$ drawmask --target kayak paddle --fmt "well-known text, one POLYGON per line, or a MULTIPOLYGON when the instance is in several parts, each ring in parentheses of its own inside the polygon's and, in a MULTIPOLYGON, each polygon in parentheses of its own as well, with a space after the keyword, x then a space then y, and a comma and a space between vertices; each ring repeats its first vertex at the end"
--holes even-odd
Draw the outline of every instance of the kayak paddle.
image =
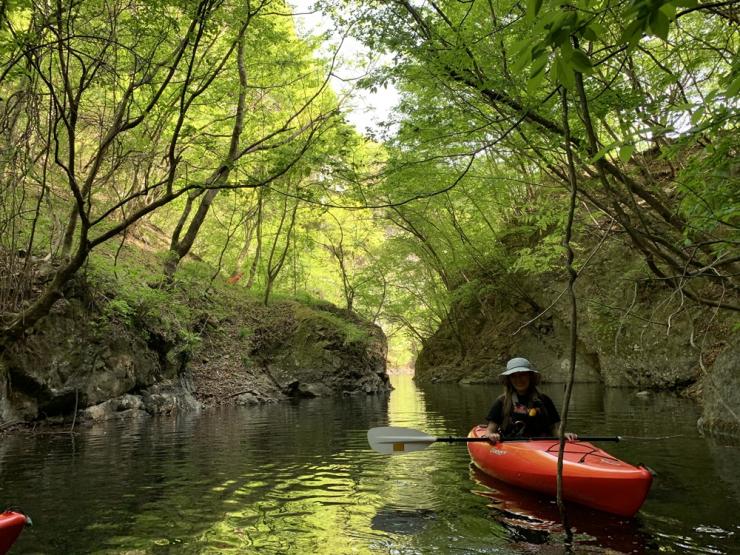
MULTIPOLYGON (((367 434, 369 444, 372 449, 380 453, 393 455, 426 449, 430 445, 437 442, 448 443, 489 442, 489 438, 477 437, 435 437, 414 429, 399 427, 377 427, 369 430, 367 434)), ((552 436, 546 437, 536 437, 530 438, 524 437, 502 438, 500 442, 523 441, 558 441, 560 437, 552 436)), ((579 436, 578 441, 620 441, 620 436, 579 436)))

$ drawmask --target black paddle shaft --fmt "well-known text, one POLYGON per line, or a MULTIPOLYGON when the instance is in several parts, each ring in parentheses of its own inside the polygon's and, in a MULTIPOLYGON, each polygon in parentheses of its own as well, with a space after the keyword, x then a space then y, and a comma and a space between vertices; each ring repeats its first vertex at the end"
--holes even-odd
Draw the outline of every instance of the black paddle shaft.
MULTIPOLYGON (((437 437, 436 442, 453 443, 482 442, 486 442, 491 441, 486 437, 437 437)), ((544 437, 502 437, 499 442, 517 442, 540 441, 559 441, 559 437, 555 436, 548 436, 544 437)), ((617 442, 621 440, 620 436, 579 436, 576 441, 610 441, 617 442)))

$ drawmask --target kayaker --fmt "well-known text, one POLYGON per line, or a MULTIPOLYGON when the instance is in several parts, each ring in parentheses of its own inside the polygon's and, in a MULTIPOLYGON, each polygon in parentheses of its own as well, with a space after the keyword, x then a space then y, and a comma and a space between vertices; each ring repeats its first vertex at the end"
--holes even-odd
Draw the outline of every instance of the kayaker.
MULTIPOLYGON (((536 389, 540 379, 540 375, 525 358, 517 357, 508 361, 506 370, 500 374, 504 382, 504 393, 496 399, 487 416, 488 424, 485 435, 494 443, 500 441, 502 437, 533 437, 558 435, 559 414, 550 398, 536 389)), ((577 440, 577 434, 566 432, 565 436, 568 441, 577 440)))

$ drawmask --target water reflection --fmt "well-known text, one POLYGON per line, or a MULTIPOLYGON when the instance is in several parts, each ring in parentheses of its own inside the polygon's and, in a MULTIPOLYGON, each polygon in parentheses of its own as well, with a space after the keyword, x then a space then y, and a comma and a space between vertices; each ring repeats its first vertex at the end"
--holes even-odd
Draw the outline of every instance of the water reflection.
MULTIPOLYGON (((507 487, 470 471, 465 445, 434 445, 425 450, 393 458, 370 451, 365 434, 370 427, 391 425, 417 428, 437 435, 462 435, 483 419, 499 388, 439 386, 417 389, 407 376, 393 377, 395 389, 389 397, 346 398, 247 408, 229 408, 169 418, 115 422, 80 431, 78 435, 7 436, 0 444, 0 502, 22 508, 32 516, 35 526, 25 531, 12 553, 360 553, 520 553, 562 549, 563 535, 552 501, 507 487)), ((654 467, 660 473, 637 520, 623 521, 586 509, 574 508, 575 550, 733 552, 740 530, 735 516, 740 508, 740 480, 735 469, 740 449, 697 437, 694 426, 696 411, 690 402, 667 395, 642 399, 625 390, 604 390, 592 385, 576 388, 570 428, 585 433, 669 437, 658 441, 627 440, 608 449, 618 457, 654 467)), ((557 404, 562 398, 562 386, 545 386, 557 404)))
MULTIPOLYGON (((530 543, 543 544, 559 541, 564 541, 565 535, 558 508, 554 500, 507 484, 488 476, 475 467, 471 466, 471 479, 482 487, 472 492, 488 499, 493 518, 505 525, 513 541, 525 540, 530 543)), ((644 553, 648 548, 655 549, 657 545, 643 528, 639 518, 627 519, 594 510, 577 504, 567 503, 566 507, 572 534, 576 545, 584 546, 591 545, 620 553, 644 553)))

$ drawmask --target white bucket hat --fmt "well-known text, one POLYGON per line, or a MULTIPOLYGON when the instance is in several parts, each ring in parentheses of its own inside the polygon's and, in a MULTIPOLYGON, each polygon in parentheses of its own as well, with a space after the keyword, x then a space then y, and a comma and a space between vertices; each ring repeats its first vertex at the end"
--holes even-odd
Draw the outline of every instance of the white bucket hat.
POLYGON ((503 376, 507 376, 515 373, 522 372, 532 372, 538 374, 539 372, 535 370, 527 359, 519 357, 511 359, 507 363, 507 369, 499 375, 503 376))

